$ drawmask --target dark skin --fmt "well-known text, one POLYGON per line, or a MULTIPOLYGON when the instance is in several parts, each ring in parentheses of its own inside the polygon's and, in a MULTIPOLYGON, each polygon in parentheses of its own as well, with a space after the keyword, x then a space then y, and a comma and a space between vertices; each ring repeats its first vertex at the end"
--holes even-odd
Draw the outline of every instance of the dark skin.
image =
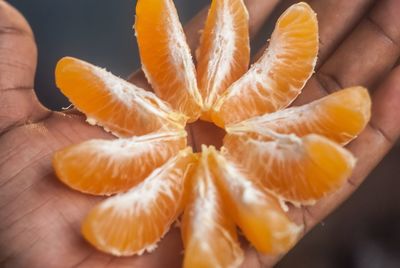
MULTIPOLYGON (((20 14, 4 1, 0 1, 0 197, 0 266, 17 267, 180 267, 182 259, 182 247, 178 228, 174 228, 163 240, 155 252, 140 257, 118 258, 100 253, 84 241, 80 234, 80 222, 93 205, 103 199, 82 194, 70 190, 56 179, 51 164, 52 155, 58 149, 93 138, 112 138, 100 128, 88 126, 83 115, 72 111, 63 113, 50 111, 39 103, 34 92, 34 78, 36 66, 36 48, 32 32, 28 24, 20 14)), ((304 92, 294 105, 304 104, 347 86, 362 85, 370 89, 373 102, 372 120, 361 135, 347 147, 359 160, 351 178, 340 190, 318 202, 314 207, 291 208, 289 214, 294 220, 305 225, 306 233, 335 209, 351 195, 387 153, 400 136, 400 70, 397 66, 400 52, 400 2, 396 0, 323 0, 309 0, 310 4, 319 15, 321 49, 316 73, 305 87, 304 92)), ((292 1, 267 1, 247 0, 246 4, 250 13, 250 33, 254 38, 277 3, 287 7, 292 1)), ((202 144, 220 144, 223 132, 208 123, 197 122, 189 127, 191 143, 196 149, 202 144)), ((283 256, 260 256, 244 241, 246 257, 243 267, 271 267, 283 256)), ((202 11, 185 28, 192 50, 198 45, 198 30, 202 28, 206 12, 202 11)), ((140 72, 131 77, 132 82, 147 87, 140 72)))

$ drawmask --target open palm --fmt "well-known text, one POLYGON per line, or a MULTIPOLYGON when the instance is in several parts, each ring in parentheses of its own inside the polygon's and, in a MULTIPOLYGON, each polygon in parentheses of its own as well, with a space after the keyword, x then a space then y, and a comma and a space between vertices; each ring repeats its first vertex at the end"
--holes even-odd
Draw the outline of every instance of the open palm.
MULTIPOLYGON (((21 15, 4 1, 0 1, 0 196, 0 265, 8 267, 106 267, 177 267, 181 265, 182 252, 179 230, 175 228, 163 240, 157 250, 150 255, 128 258, 116 258, 99 252, 84 241, 80 234, 80 222, 89 210, 100 198, 87 196, 68 189, 56 179, 51 164, 52 155, 55 151, 68 145, 94 138, 113 138, 100 128, 88 126, 83 115, 72 111, 63 113, 49 111, 37 101, 33 88, 33 83, 36 65, 36 48, 31 30, 21 15)), ((396 67, 400 53, 400 18, 397 14, 400 9, 400 2, 396 0, 375 1, 371 0, 328 0, 324 1, 310 0, 311 5, 319 15, 321 47, 320 57, 316 72, 294 105, 307 103, 341 88, 354 85, 362 85, 370 88, 373 99, 373 110, 371 122, 362 134, 348 146, 359 161, 352 177, 341 190, 319 202, 316 206, 298 209, 291 208, 289 216, 305 225, 307 231, 326 216, 353 192, 385 155, 400 135, 400 68, 396 67)), ((189 139, 195 149, 202 144, 217 144, 221 142, 223 132, 210 124, 200 122, 189 126, 189 139)), ((250 13, 250 32, 254 37, 280 0, 267 1, 247 0, 246 3, 250 13)), ((271 267, 281 257, 261 256, 244 244, 247 249, 244 267, 271 267)), ((192 49, 198 45, 198 32, 202 27, 207 12, 203 11, 186 26, 186 32, 192 49)), ((132 76, 131 81, 145 87, 144 76, 139 72, 132 76)), ((282 1, 282 6, 288 6, 292 1, 282 1)))

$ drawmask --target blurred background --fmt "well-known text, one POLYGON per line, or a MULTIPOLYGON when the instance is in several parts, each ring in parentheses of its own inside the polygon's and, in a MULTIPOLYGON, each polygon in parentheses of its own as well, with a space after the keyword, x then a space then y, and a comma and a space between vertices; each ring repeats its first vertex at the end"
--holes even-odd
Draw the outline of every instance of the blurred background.
MULTIPOLYGON (((36 88, 39 99, 49 108, 58 110, 69 105, 68 101, 59 93, 55 86, 53 74, 56 62, 63 56, 75 56, 107 69, 122 77, 126 77, 134 70, 140 67, 138 52, 133 29, 135 1, 121 0, 117 1, 101 0, 69 1, 39 0, 32 1, 18 0, 8 1, 18 8, 26 17, 32 26, 38 44, 39 54, 36 88)), ((334 213, 310 233, 277 266, 281 268, 303 267, 312 268, 348 267, 367 268, 400 268, 400 146, 396 146, 354 195, 334 213)), ((203 7, 208 4, 210 0, 175 0, 181 20, 186 22, 203 7)), ((259 38, 252 44, 253 48, 257 48, 268 39, 272 24, 270 20, 265 26, 259 38)))

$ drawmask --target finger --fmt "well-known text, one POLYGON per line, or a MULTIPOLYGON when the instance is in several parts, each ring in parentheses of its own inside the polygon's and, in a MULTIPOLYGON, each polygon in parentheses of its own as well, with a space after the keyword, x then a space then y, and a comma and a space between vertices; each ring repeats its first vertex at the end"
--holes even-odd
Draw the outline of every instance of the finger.
POLYGON ((22 124, 30 120, 35 120, 43 116, 45 110, 38 102, 33 89, 36 64, 36 48, 32 32, 29 26, 23 17, 17 11, 4 1, 0 1, 0 119, 0 134, 17 125, 22 124))
MULTIPOLYGON (((355 191, 368 175, 384 157, 400 137, 400 115, 398 112, 400 109, 400 67, 396 67, 374 93, 372 100, 373 105, 371 121, 362 134, 347 147, 354 154, 358 161, 352 176, 344 187, 335 193, 319 201, 315 206, 307 207, 300 209, 290 209, 291 217, 303 223, 305 227, 305 233, 310 230, 334 210, 355 191)), ((265 257, 260 257, 263 263, 271 266, 277 262, 280 257, 263 256, 265 257)))
MULTIPOLYGON (((280 0, 258 1, 260 0, 244 0, 245 4, 249 12, 249 25, 250 37, 254 37, 258 32, 261 28, 266 20, 280 0)), ((204 26, 205 21, 207 17, 209 6, 207 6, 195 16, 192 20, 188 22, 184 29, 189 47, 193 52, 198 47, 200 40, 200 33, 204 26)), ((137 85, 146 89, 150 89, 143 72, 140 69, 131 75, 128 80, 133 83, 137 85)))
MULTIPOLYGON (((320 49, 318 58, 317 67, 328 57, 344 37, 356 24, 358 22, 374 0, 356 0, 352 1, 342 0, 327 0, 323 1, 317 0, 306 0, 317 14, 319 27, 320 49)), ((253 61, 258 60, 268 46, 266 43, 254 56, 253 61)), ((285 0, 283 7, 285 8, 296 1, 291 0, 285 0)))
POLYGON ((400 16, 397 15, 400 8, 400 2, 397 0, 385 0, 379 2, 367 16, 362 21, 349 37, 338 49, 326 63, 321 67, 320 72, 336 78, 338 85, 344 84, 344 86, 360 84, 368 87, 373 85, 377 79, 381 77, 393 67, 396 62, 400 52, 400 32, 399 28, 400 22, 400 16))
POLYGON ((350 86, 358 85, 362 85, 368 88, 372 87, 393 68, 399 56, 400 50, 400 17, 397 13, 400 7, 400 1, 394 0, 384 0, 378 2, 348 37, 332 55, 321 67, 310 80, 304 89, 302 94, 294 104, 297 105, 307 103, 324 95, 333 91, 350 86))
POLYGON ((348 149, 354 154, 357 159, 357 164, 352 176, 346 186, 335 194, 321 201, 318 205, 309 208, 305 219, 310 229, 313 226, 325 217, 354 191, 383 158, 391 148, 400 136, 400 115, 398 112, 400 109, 400 67, 396 67, 374 94, 372 100, 373 105, 371 121, 361 135, 356 140, 349 144, 348 149))
POLYGON ((327 0, 323 1, 317 0, 310 0, 309 2, 312 8, 314 9, 318 16, 320 41, 320 48, 318 64, 322 63, 326 59, 349 32, 353 29, 356 24, 370 7, 374 0, 355 0, 351 1, 345 0, 327 0))

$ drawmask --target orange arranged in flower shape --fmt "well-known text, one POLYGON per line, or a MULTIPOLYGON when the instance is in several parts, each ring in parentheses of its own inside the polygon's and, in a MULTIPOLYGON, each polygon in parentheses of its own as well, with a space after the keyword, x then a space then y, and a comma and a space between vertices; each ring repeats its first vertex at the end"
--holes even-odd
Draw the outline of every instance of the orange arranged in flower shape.
POLYGON ((282 254, 295 243, 302 228, 290 220, 280 206, 285 201, 300 205, 310 205, 339 188, 350 175, 355 163, 353 156, 342 146, 357 136, 369 121, 371 104, 368 92, 360 87, 346 89, 304 106, 284 110, 299 94, 313 72, 318 52, 318 25, 315 13, 306 3, 292 5, 279 19, 266 52, 247 72, 249 56, 248 13, 242 0, 213 0, 197 52, 197 71, 172 0, 138 0, 135 27, 144 72, 157 95, 137 87, 93 65, 74 58, 63 58, 56 68, 56 83, 77 109, 86 114, 89 123, 99 125, 119 138, 111 141, 93 140, 69 147, 56 153, 53 162, 57 175, 63 183, 78 191, 95 195, 116 195, 99 204, 89 213, 82 226, 83 236, 99 250, 118 256, 128 256, 154 250, 157 244, 183 212, 182 236, 185 248, 184 267, 238 267, 244 258, 237 239, 236 226, 257 250, 265 254, 282 254), (199 154, 186 147, 185 122, 193 122, 201 117, 225 128, 228 134, 220 153, 213 147, 203 147, 199 154))

